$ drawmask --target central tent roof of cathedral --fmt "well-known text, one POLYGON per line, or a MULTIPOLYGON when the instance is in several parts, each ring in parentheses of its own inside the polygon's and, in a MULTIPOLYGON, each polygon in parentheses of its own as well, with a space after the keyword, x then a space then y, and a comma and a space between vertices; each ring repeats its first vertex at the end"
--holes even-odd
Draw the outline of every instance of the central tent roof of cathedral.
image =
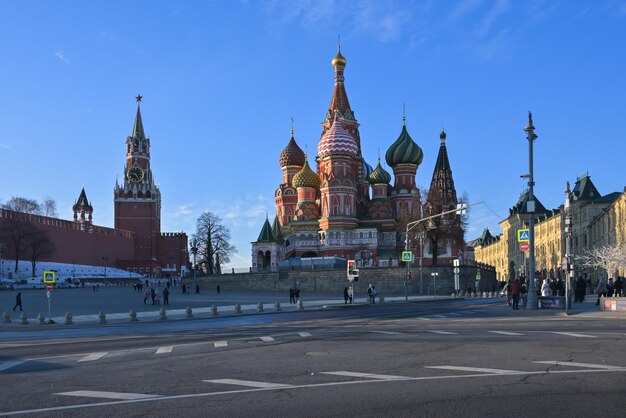
POLYGON ((358 146, 354 137, 342 127, 341 122, 338 117, 335 117, 331 126, 322 136, 318 145, 318 155, 320 159, 330 155, 346 155, 356 157, 358 154, 358 146))

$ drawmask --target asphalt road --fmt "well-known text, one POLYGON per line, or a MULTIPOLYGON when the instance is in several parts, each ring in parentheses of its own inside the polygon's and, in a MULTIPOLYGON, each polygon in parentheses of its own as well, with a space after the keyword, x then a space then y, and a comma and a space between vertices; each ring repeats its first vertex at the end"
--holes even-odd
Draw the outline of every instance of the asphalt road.
MULTIPOLYGON (((81 335, 70 337, 53 333, 34 340, 3 339, 0 343, 0 384, 3 389, 0 416, 22 415, 63 417, 106 416, 246 416, 265 417, 288 416, 308 417, 335 416, 525 416, 623 416, 626 377, 625 330, 622 319, 583 319, 554 316, 539 312, 513 313, 497 305, 454 301, 359 307, 326 311, 260 315, 265 321, 250 324, 242 317, 192 321, 199 324, 223 322, 225 326, 200 326, 192 330, 159 330, 149 333, 110 333, 106 335, 81 335)), ((191 321, 175 321, 181 326, 191 321)))

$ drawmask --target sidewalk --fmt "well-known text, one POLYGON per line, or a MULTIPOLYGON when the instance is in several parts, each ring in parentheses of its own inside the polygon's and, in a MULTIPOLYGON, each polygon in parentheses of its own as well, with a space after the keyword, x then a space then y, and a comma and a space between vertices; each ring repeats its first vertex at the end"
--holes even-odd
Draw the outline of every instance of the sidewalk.
POLYGON ((520 310, 512 310, 511 306, 508 306, 504 298, 501 299, 502 303, 493 306, 493 309, 503 314, 509 314, 513 316, 560 316, 574 318, 585 318, 589 319, 600 318, 604 319, 615 318, 626 318, 626 312, 606 311, 601 311, 596 304, 597 295, 588 295, 583 303, 571 303, 571 307, 567 312, 563 309, 544 309, 540 308, 535 310, 524 309, 520 306, 520 310))
MULTIPOLYGON (((356 297, 353 305, 347 305, 338 299, 302 300, 302 310, 317 310, 331 308, 347 308, 358 306, 368 305, 368 298, 364 297, 360 298, 356 297)), ((74 315, 72 319, 74 325, 98 325, 100 321, 98 313, 90 314, 74 315)), ((111 313, 105 312, 107 323, 119 324, 124 323, 130 323, 130 312, 121 312, 111 313)), ((137 311, 137 322, 160 321, 160 311, 137 311)), ((165 306, 161 307, 165 309, 167 320, 179 320, 187 318, 186 309, 169 309, 165 306)), ((193 318, 212 318, 212 306, 192 308, 193 318)), ((450 300, 450 296, 409 296, 407 301, 412 302, 444 300, 450 300)), ((253 304, 241 304, 241 315, 258 314, 258 303, 253 304)), ((235 304, 225 306, 218 306, 218 316, 235 316, 235 304)), ((0 323, 0 327, 26 327, 13 315, 11 323, 0 323)), ((281 312, 293 312, 298 310, 296 304, 288 304, 280 303, 281 312)), ((384 303, 392 303, 405 302, 405 296, 384 297, 384 303)), ((264 313, 278 312, 274 303, 262 303, 264 313)), ((65 325, 65 316, 53 316, 52 319, 56 325, 65 325)), ((37 317, 28 317, 29 325, 38 325, 37 317)), ((382 303, 377 299, 377 304, 382 303)))

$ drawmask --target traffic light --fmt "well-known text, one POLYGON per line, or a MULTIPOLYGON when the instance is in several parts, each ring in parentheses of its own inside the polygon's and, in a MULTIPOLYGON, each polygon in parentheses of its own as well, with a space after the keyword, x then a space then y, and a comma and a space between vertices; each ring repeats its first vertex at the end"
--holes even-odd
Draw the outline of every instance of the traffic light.
POLYGON ((348 260, 347 265, 347 272, 348 276, 354 276, 355 273, 354 272, 356 267, 356 263, 355 260, 348 260))

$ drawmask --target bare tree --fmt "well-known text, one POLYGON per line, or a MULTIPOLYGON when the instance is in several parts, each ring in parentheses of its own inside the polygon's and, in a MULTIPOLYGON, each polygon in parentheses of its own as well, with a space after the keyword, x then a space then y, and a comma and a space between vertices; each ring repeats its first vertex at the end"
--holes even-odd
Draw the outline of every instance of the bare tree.
POLYGON ((592 269, 601 269, 605 270, 608 276, 612 276, 619 267, 626 267, 626 247, 620 244, 616 245, 607 245, 599 247, 595 247, 585 251, 584 255, 576 256, 576 259, 581 266, 592 269))
POLYGON ((40 206, 41 206, 41 211, 44 216, 51 217, 58 217, 56 201, 49 197, 46 197, 42 202, 40 206))
POLYGON ((27 237, 26 251, 30 258, 32 270, 32 277, 35 277, 36 263, 37 261, 50 255, 54 252, 55 246, 47 233, 41 229, 35 228, 30 231, 27 237))
POLYGON ((197 219, 196 232, 193 236, 193 240, 197 243, 198 253, 201 256, 199 262, 203 265, 208 274, 219 274, 221 271, 221 264, 230 261, 230 256, 237 251, 230 243, 231 236, 228 228, 222 224, 222 220, 215 214, 207 211, 197 219))
POLYGON ((14 211, 19 212, 38 215, 42 215, 43 213, 41 205, 35 200, 21 197, 17 196, 13 196, 9 201, 2 205, 2 208, 14 211))
POLYGON ((27 254, 31 242, 31 238, 38 230, 33 224, 23 221, 11 218, 9 218, 0 227, 0 238, 6 245, 6 254, 15 260, 15 265, 14 272, 18 274, 18 267, 20 258, 27 254))

